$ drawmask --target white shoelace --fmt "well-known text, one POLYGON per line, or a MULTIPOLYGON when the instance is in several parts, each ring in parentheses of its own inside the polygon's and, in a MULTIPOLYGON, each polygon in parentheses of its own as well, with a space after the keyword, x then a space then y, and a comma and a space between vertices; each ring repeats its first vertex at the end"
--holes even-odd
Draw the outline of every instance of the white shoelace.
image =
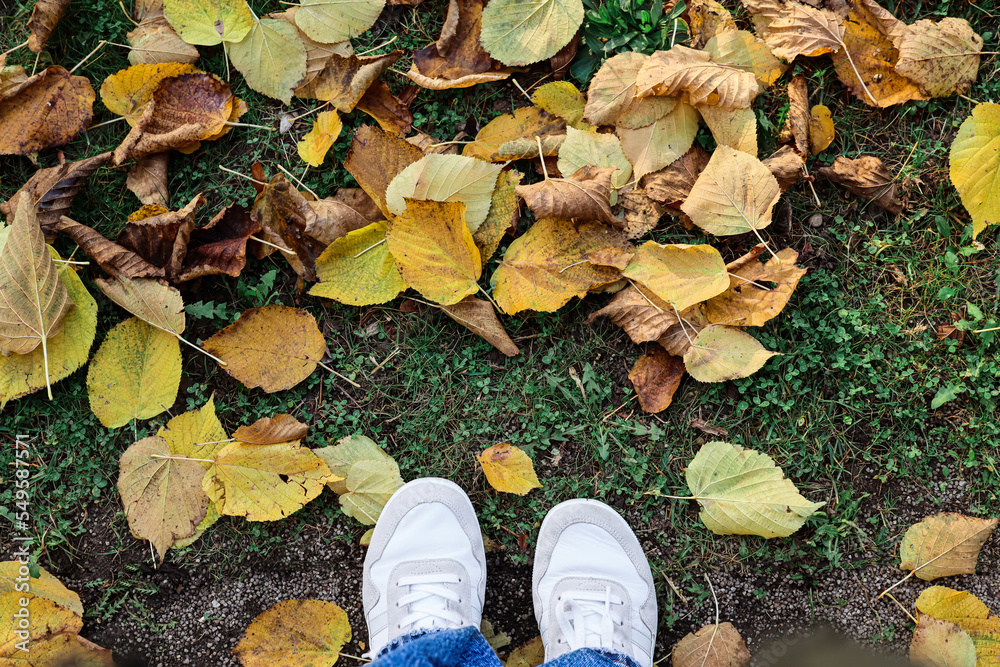
POLYGON ((443 584, 455 584, 461 581, 459 575, 448 573, 431 574, 406 576, 399 578, 396 585, 403 588, 409 588, 409 592, 398 599, 398 606, 407 608, 408 613, 401 621, 396 631, 407 632, 418 629, 439 627, 446 628, 462 627, 464 623, 461 614, 448 608, 448 602, 461 603, 460 594, 447 588, 443 584))
POLYGON ((611 588, 607 587, 605 592, 577 591, 563 594, 556 608, 555 616, 566 642, 573 651, 582 648, 600 648, 625 652, 631 648, 615 642, 614 633, 615 626, 623 624, 624 601, 611 593, 611 588))

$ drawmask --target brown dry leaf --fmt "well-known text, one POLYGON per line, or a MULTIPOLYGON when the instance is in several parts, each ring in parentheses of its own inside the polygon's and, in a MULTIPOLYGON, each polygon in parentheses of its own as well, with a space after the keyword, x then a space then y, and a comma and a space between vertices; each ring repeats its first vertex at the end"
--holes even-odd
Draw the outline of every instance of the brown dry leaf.
POLYGON ((130 278, 162 278, 165 274, 164 269, 151 264, 130 249, 121 246, 105 238, 93 229, 62 215, 57 230, 68 234, 81 249, 107 273, 115 278, 120 275, 130 278))
POLYGON ((646 175, 641 179, 640 183, 650 198, 670 208, 679 209, 680 205, 686 199, 700 174, 708 164, 710 156, 704 149, 699 146, 695 145, 681 157, 662 170, 646 175))
POLYGON ((163 152, 149 155, 139 158, 129 170, 126 181, 127 188, 135 194, 143 204, 152 204, 159 205, 165 208, 169 206, 168 178, 169 152, 163 152))
POLYGON ((200 55, 195 47, 184 42, 165 19, 162 0, 136 0, 134 17, 138 23, 137 27, 125 36, 133 48, 127 55, 131 64, 152 64, 172 62, 195 63, 200 55))
POLYGON ((690 426, 706 434, 724 438, 730 434, 728 430, 705 421, 699 418, 693 418, 690 422, 690 426))
POLYGON ((167 280, 175 280, 182 270, 190 236, 195 226, 195 214, 199 207, 205 204, 205 200, 199 193, 183 208, 177 211, 169 211, 157 210, 152 207, 144 207, 130 217, 128 222, 116 240, 118 245, 132 251, 154 266, 163 267, 167 280), (145 216, 146 212, 155 214, 145 216))
POLYGON ((518 355, 520 351, 505 331, 492 304, 471 295, 454 304, 440 307, 447 316, 481 337, 506 356, 510 357, 518 355))
POLYGON ((346 205, 360 214, 367 222, 378 222, 384 220, 384 215, 374 200, 361 188, 339 188, 334 192, 333 196, 328 198, 329 200, 346 205))
POLYGON ((424 155, 420 149, 399 138, 380 129, 362 125, 353 138, 344 165, 365 192, 378 206, 386 217, 390 215, 385 200, 387 187, 396 175, 409 165, 421 159, 424 155))
POLYGON ((708 53, 681 46, 675 46, 668 51, 659 51, 650 56, 638 71, 636 82, 636 93, 639 98, 654 95, 674 96, 684 94, 692 105, 711 105, 725 109, 748 108, 762 89, 753 73, 740 70, 735 73, 732 67, 714 63, 708 53))
POLYGON ((581 168, 568 178, 547 179, 535 184, 516 187, 517 195, 523 199, 538 219, 547 218, 560 218, 564 219, 581 218, 614 224, 619 222, 611 212, 609 201, 611 189, 611 176, 617 170, 613 167, 603 167, 586 166, 581 168))
POLYGON ((198 72, 194 65, 170 62, 170 63, 135 65, 119 71, 107 77, 101 86, 100 92, 102 101, 106 108, 114 114, 124 117, 130 126, 134 126, 145 110, 159 84, 166 78, 198 72))
MULTIPOLYGON (((305 231, 306 235, 316 240, 325 248, 335 241, 350 232, 367 226, 371 222, 358 211, 345 203, 328 198, 316 201, 307 202, 315 215, 309 219, 305 231)), ((375 219, 381 221, 381 215, 375 219)))
POLYGON ((37 171, 6 203, 0 204, 0 213, 6 215, 8 223, 12 223, 19 199, 25 196, 35 202, 38 220, 48 242, 53 241, 57 235, 60 216, 68 212, 73 198, 79 190, 86 178, 99 168, 110 162, 112 154, 108 152, 88 158, 37 171))
POLYGON ((627 52, 616 55, 604 62, 591 81, 588 90, 587 101, 584 111, 584 117, 587 121, 596 125, 615 125, 622 128, 635 129, 649 125, 672 110, 677 101, 675 98, 655 96, 640 98, 635 98, 636 76, 649 57, 641 53, 627 52))
POLYGON ((221 136, 228 130, 227 123, 231 121, 239 101, 232 93, 228 85, 211 75, 203 73, 192 73, 169 78, 162 81, 142 115, 120 146, 114 151, 114 161, 117 166, 129 159, 179 148, 201 140, 210 140, 221 136))
POLYGON ((902 35, 894 44, 900 51, 894 70, 914 82, 930 97, 944 97, 968 92, 978 73, 983 40, 964 19, 948 17, 938 22, 922 19, 906 27, 902 35))
POLYGON ((531 459, 520 449, 507 443, 501 443, 485 449, 477 458, 483 470, 490 485, 498 491, 524 496, 533 489, 542 487, 534 471, 531 459))
POLYGON ((788 94, 790 106, 785 125, 782 130, 779 141, 785 144, 791 143, 801 156, 809 156, 809 99, 806 81, 804 75, 796 75, 788 84, 788 94))
POLYGON ((371 85, 379 79, 380 75, 403 55, 404 51, 395 51, 384 55, 358 57, 354 55, 344 57, 336 54, 332 55, 326 66, 310 83, 295 90, 296 97, 307 99, 316 99, 329 102, 331 106, 343 113, 350 113, 371 85))
POLYGON ((837 157, 832 166, 818 169, 818 174, 846 187, 855 194, 875 203, 896 216, 902 212, 904 206, 898 197, 894 179, 879 158, 863 155, 855 159, 837 157))
POLYGON ((673 650, 673 667, 746 667, 750 664, 751 656, 741 636, 731 623, 726 622, 716 625, 706 625, 694 633, 689 633, 676 644, 673 650))
POLYGON ((743 0, 744 5, 748 7, 754 15, 754 22, 758 32, 765 40, 774 55, 788 62, 792 62, 799 54, 811 57, 839 51, 843 48, 844 27, 834 13, 825 9, 818 9, 792 0, 786 3, 779 0, 767 0, 753 1, 743 0))
POLYGON ((769 169, 779 185, 779 189, 783 192, 796 183, 804 173, 805 157, 790 145, 782 147, 774 154, 762 161, 763 165, 769 169))
POLYGON ((377 121, 380 127, 387 132, 394 133, 400 137, 404 137, 411 132, 413 121, 413 114, 409 109, 409 103, 405 103, 399 98, 392 94, 388 85, 383 80, 377 80, 368 89, 356 105, 356 109, 363 111, 377 121))
POLYGON ((737 31, 737 27, 729 11, 715 0, 688 0, 687 7, 689 30, 691 37, 691 47, 697 49, 702 48, 710 39, 718 34, 737 31))
POLYGON ((614 296, 607 306, 593 313, 587 318, 586 323, 592 323, 596 318, 604 316, 623 329, 633 342, 637 344, 659 340, 678 320, 673 308, 654 294, 638 285, 630 284, 614 296))
POLYGON ((494 119, 480 129, 473 143, 467 144, 462 151, 462 155, 489 161, 507 161, 499 156, 500 147, 510 141, 526 138, 533 140, 536 136, 542 138, 543 143, 548 136, 566 135, 566 124, 563 119, 550 115, 538 107, 530 106, 517 109, 513 114, 505 114, 494 119))
POLYGON ((761 326, 778 315, 787 303, 806 269, 795 266, 798 255, 791 247, 780 251, 765 263, 761 263, 757 258, 765 248, 759 244, 749 253, 726 266, 730 279, 730 285, 725 292, 706 301, 704 305, 705 316, 711 323, 738 326, 761 326), (767 290, 757 285, 766 285, 775 284, 767 290))
POLYGON ((511 160, 522 159, 534 159, 540 156, 551 157, 557 157, 560 148, 565 141, 567 137, 563 135, 549 135, 545 137, 539 137, 541 144, 541 150, 539 150, 539 141, 533 138, 524 138, 512 140, 502 144, 496 154, 497 159, 511 160))
POLYGON ((90 124, 95 93, 87 78, 73 75, 62 67, 52 66, 18 84, 6 87, 0 95, 0 125, 4 130, 0 135, 0 155, 24 155, 52 147, 66 144, 90 124))
POLYGON ((231 205, 221 211, 204 227, 191 231, 181 273, 176 278, 176 282, 184 282, 208 275, 228 275, 234 277, 239 276, 246 264, 247 256, 247 244, 250 236, 259 232, 261 228, 257 222, 253 221, 249 212, 239 205, 231 205))
POLYGON ((288 414, 279 414, 272 417, 267 417, 260 419, 249 426, 240 426, 233 434, 234 439, 247 444, 266 445, 277 444, 302 440, 305 436, 309 427, 288 414))
POLYGON ((591 289, 613 283, 620 279, 620 272, 612 268, 596 265, 588 261, 589 253, 610 247, 632 252, 633 247, 621 233, 611 227, 592 221, 573 222, 555 219, 538 220, 525 234, 512 241, 500 265, 492 277, 494 299, 506 314, 512 315, 523 310, 534 310, 540 312, 554 312, 575 296, 583 297, 591 289))
POLYGON ((413 82, 424 88, 437 89, 462 88, 486 82, 503 80, 510 76, 511 70, 491 58, 480 42, 482 13, 485 3, 481 0, 450 0, 440 38, 435 42, 413 53, 413 64, 407 75, 413 82))
MULTIPOLYGON (((0 98, 9 89, 22 83, 28 79, 28 75, 22 66, 12 66, 6 67, 0 66, 0 98)), ((5 56, 0 62, 1 63, 5 62, 5 56)))
POLYGON ((316 218, 316 214, 304 197, 287 179, 282 173, 272 178, 255 200, 251 215, 252 220, 261 226, 265 240, 288 249, 293 253, 282 252, 297 274, 307 281, 316 281, 315 260, 322 253, 326 246, 306 233, 308 226, 316 218))
POLYGON ((69 0, 37 0, 28 23, 28 29, 30 33, 28 40, 28 49, 35 53, 41 52, 55 27, 69 4, 69 0))
POLYGON ((201 344, 204 349, 226 362, 225 371, 249 388, 259 387, 268 393, 285 390, 297 385, 311 375, 327 352, 326 343, 313 315, 304 310, 280 305, 272 305, 245 310, 234 324, 221 330, 201 344))
POLYGON ((951 512, 930 515, 909 528, 903 538, 900 548, 900 568, 926 582, 941 577, 975 573, 980 551, 999 523, 1000 519, 982 519, 951 512))
POLYGON ((669 327, 657 342, 670 353, 677 356, 684 356, 691 349, 693 341, 702 330, 708 325, 708 320, 704 317, 702 304, 698 304, 680 313, 685 322, 677 322, 669 327))
POLYGON ((817 155, 826 149, 833 141, 835 137, 835 128, 829 108, 824 105, 814 105, 810 111, 809 124, 809 141, 810 151, 812 155, 817 155))
POLYGON ((631 370, 628 376, 637 395, 640 405, 645 412, 652 413, 660 412, 669 406, 685 372, 684 362, 682 358, 670 354, 660 346, 655 346, 651 351, 638 359, 631 370))
POLYGON ((624 219, 624 234, 630 240, 641 238, 657 226, 665 211, 664 207, 648 196, 645 191, 640 188, 630 190, 619 195, 618 207, 624 219))

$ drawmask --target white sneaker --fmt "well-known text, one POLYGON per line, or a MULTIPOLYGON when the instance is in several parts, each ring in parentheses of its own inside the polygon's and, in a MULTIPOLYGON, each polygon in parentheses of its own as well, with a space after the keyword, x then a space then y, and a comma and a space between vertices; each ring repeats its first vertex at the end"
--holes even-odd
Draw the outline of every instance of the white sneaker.
POLYGON ((363 601, 369 633, 370 655, 374 655, 392 639, 415 630, 480 626, 485 595, 486 565, 482 536, 474 508, 465 492, 453 482, 439 478, 422 478, 407 483, 390 498, 378 519, 365 560, 363 575, 363 601))
POLYGON ((598 501, 578 499, 564 502, 551 509, 542 523, 538 539, 533 572, 532 590, 535 616, 539 627, 547 661, 579 648, 598 648, 628 655, 643 667, 652 667, 657 620, 657 608, 652 574, 640 543, 624 519, 608 506, 598 501))

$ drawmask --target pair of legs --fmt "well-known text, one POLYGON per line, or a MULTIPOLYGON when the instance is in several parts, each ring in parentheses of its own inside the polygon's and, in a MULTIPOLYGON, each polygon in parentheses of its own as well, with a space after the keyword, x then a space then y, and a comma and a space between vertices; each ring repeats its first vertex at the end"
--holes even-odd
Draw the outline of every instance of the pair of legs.
MULTIPOLYGON (((364 565, 363 582, 364 603, 373 667, 503 667, 479 631, 486 588, 486 563, 481 531, 470 498, 456 485, 444 479, 424 478, 406 484, 390 498, 377 522, 364 565)), ((657 620, 656 599, 651 571, 637 538, 623 519, 609 506, 594 500, 571 500, 554 507, 547 515, 539 532, 532 579, 534 612, 545 651, 546 664, 555 667, 651 667, 657 620)))

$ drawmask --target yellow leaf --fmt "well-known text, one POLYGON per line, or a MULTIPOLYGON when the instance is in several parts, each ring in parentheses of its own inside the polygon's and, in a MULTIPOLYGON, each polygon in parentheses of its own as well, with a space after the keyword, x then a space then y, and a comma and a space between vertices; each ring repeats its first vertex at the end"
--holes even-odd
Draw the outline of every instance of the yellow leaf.
POLYGON ((749 253, 726 266, 729 273, 728 289, 705 302, 704 312, 709 322, 737 326, 761 326, 778 315, 787 303, 806 270, 795 265, 798 255, 793 249, 787 248, 780 251, 765 263, 761 263, 757 258, 763 250, 760 244, 749 253), (775 283, 770 288, 767 283, 775 283))
POLYGON ((23 665, 27 667, 71 664, 92 667, 114 667, 110 650, 103 649, 77 635, 82 628, 82 619, 76 613, 58 606, 55 602, 27 593, 14 591, 0 594, 0 665, 23 665), (26 627, 21 626, 21 619, 18 615, 24 613, 30 621, 26 627), (26 630, 26 636, 15 635, 15 630, 26 630), (27 607, 21 604, 27 599, 27 607))
POLYGON ((981 519, 947 511, 929 516, 909 528, 903 538, 900 548, 900 568, 927 582, 941 577, 975 573, 977 561, 980 551, 995 529, 1000 519, 981 519))
POLYGON ((201 490, 205 471, 201 462, 175 457, 184 457, 184 453, 171 447, 167 440, 159 436, 152 436, 138 441, 131 445, 120 458, 118 488, 131 531, 136 536, 150 541, 162 561, 167 550, 178 540, 192 536, 200 522, 205 518, 210 498, 201 490))
POLYGON ((137 318, 129 318, 112 329, 95 355, 88 371, 87 384, 91 408, 106 428, 116 428, 135 420, 149 419, 169 409, 176 399, 181 377, 181 356, 179 342, 176 336, 156 328, 137 318))
POLYGON ((544 647, 540 635, 513 650, 510 655, 504 667, 538 667, 543 663, 545 658, 544 647))
POLYGON ((920 618, 911 641, 909 653, 910 661, 916 665, 923 667, 977 667, 975 644, 969 635, 954 623, 943 621, 925 615, 920 618))
POLYGON ((520 449, 507 443, 500 443, 481 452, 477 459, 481 465, 489 483, 495 489, 499 491, 524 496, 533 489, 542 487, 534 471, 531 459, 520 449))
POLYGON ((495 0, 485 8, 482 15, 481 38, 482 45, 493 58, 509 66, 529 65, 552 57, 571 41, 584 19, 584 8, 581 0, 495 0))
POLYGON ((717 144, 727 146, 746 153, 754 157, 758 156, 757 129, 756 115, 752 109, 737 109, 729 111, 710 106, 699 106, 698 111, 715 138, 717 144))
POLYGON ((290 104, 293 90, 306 74, 306 46, 299 38, 295 27, 285 21, 265 18, 259 20, 255 18, 250 33, 239 42, 228 46, 229 57, 234 67, 242 74, 250 88, 266 96, 280 100, 285 104, 290 104))
POLYGON ((692 146, 698 130, 699 112, 693 107, 683 102, 678 102, 672 111, 656 120, 648 126, 637 129, 616 128, 616 133, 620 140, 622 150, 632 164, 634 180, 666 167, 684 155, 692 146))
POLYGON ((635 129, 646 126, 673 110, 677 100, 671 97, 654 96, 643 98, 635 98, 636 82, 636 75, 649 56, 634 52, 624 52, 616 55, 605 61, 590 82, 584 114, 586 120, 596 125, 608 125, 613 124, 620 128, 635 129))
MULTIPOLYGON (((46 364, 42 348, 38 347, 29 354, 4 356, 0 355, 0 410, 10 400, 36 391, 68 376, 86 363, 96 334, 97 316, 97 303, 85 288, 80 278, 70 265, 62 264, 58 270, 58 275, 75 307, 66 315, 61 331, 46 341, 48 359, 46 364)), ((49 246, 53 257, 58 258, 58 253, 49 246)))
POLYGON ((505 161, 498 157, 499 148, 507 142, 523 138, 541 137, 544 141, 547 137, 565 134, 567 124, 560 118, 551 116, 535 105, 516 109, 513 114, 505 114, 493 119, 479 130, 474 141, 463 148, 462 155, 489 161, 505 161))
POLYGON ((378 206, 387 217, 391 215, 386 205, 386 192, 389 184, 405 167, 420 160, 424 155, 420 149, 401 139, 377 128, 363 125, 355 135, 344 163, 345 169, 355 178, 362 189, 378 206))
POLYGON ((357 36, 372 27, 385 5, 385 0, 303 0, 295 15, 295 23, 308 37, 320 43, 329 44, 345 41, 357 36))
POLYGON ((294 513, 321 493, 326 483, 334 478, 326 464, 308 448, 303 448, 296 442, 268 445, 250 445, 240 442, 228 444, 218 453, 204 476, 202 487, 222 515, 241 516, 250 521, 276 521, 294 513))
POLYGON ((352 487, 356 490, 364 486, 365 490, 356 493, 369 495, 367 503, 379 504, 376 514, 381 512, 381 508, 396 489, 403 485, 398 466, 393 459, 372 440, 362 435, 354 435, 340 439, 336 445, 317 449, 313 452, 325 461, 333 475, 337 478, 326 485, 339 495, 354 493, 348 485, 350 478, 352 487), (373 478, 361 483, 366 476, 362 471, 380 470, 384 473, 378 481, 373 478), (350 472, 354 466, 363 463, 367 464, 351 479, 350 472))
POLYGON ((83 607, 78 594, 66 588, 61 581, 43 568, 39 566, 39 576, 30 578, 26 581, 18 581, 19 578, 28 576, 27 566, 22 564, 18 561, 5 561, 0 564, 0 594, 8 593, 16 590, 15 586, 22 583, 28 583, 32 595, 52 601, 59 606, 82 616, 83 612, 83 607))
POLYGON ((557 81, 542 85, 534 92, 531 99, 534 104, 551 114, 564 119, 569 126, 583 130, 590 128, 589 124, 583 122, 583 113, 586 101, 581 92, 571 83, 567 81, 557 81))
POLYGON ((326 111, 318 114, 311 129, 297 144, 298 154, 301 159, 313 167, 318 167, 322 165, 329 150, 334 144, 342 129, 342 125, 339 115, 336 111, 326 111))
POLYGON ((826 149, 831 144, 835 137, 835 128, 829 108, 824 105, 814 105, 811 110, 809 121, 809 136, 810 154, 817 155, 826 149))
POLYGON ((922 19, 907 27, 896 45, 900 51, 894 70, 912 81, 932 97, 944 97, 967 92, 977 77, 983 43, 982 37, 974 32, 966 20, 947 17, 938 22, 922 19))
POLYGON ((293 387, 311 375, 327 351, 326 343, 313 315, 305 310, 278 305, 246 309, 235 323, 218 332, 201 344, 204 349, 224 361, 225 371, 249 388, 259 387, 269 394, 293 387))
POLYGON ((920 614, 925 614, 939 620, 954 623, 971 637, 974 644, 977 658, 977 667, 1000 667, 1000 617, 993 615, 985 604, 972 594, 940 586, 934 586, 923 591, 918 598, 915 605, 920 614))
POLYGON ((213 459, 230 439, 216 415, 213 396, 207 401, 201 408, 181 414, 169 420, 165 426, 155 434, 166 441, 172 451, 178 455, 201 460, 198 464, 207 469, 211 463, 206 460, 213 459))
POLYGON ((606 249, 628 252, 635 250, 621 233, 603 224, 587 221, 575 223, 556 219, 544 219, 537 222, 525 233, 510 244, 500 265, 492 277, 494 299, 505 313, 512 315, 523 310, 534 310, 540 312, 554 312, 575 296, 583 297, 591 289, 620 280, 620 271, 612 267, 598 265, 589 261, 589 254, 606 249))
POLYGON ((132 314, 155 327, 179 337, 184 331, 186 324, 183 302, 179 291, 152 279, 132 279, 122 276, 109 280, 98 278, 94 282, 107 297, 132 314))
POLYGON ((351 630, 347 614, 339 607, 329 602, 314 600, 285 600, 272 606, 254 619, 233 651, 244 667, 332 667, 339 657, 341 649, 351 640, 351 630))
POLYGON ((357 306, 385 303, 393 299, 407 288, 385 241, 387 222, 381 221, 348 233, 335 241, 317 258, 315 266, 319 282, 310 289, 310 294, 357 306))
POLYGON ((428 299, 444 305, 450 305, 479 290, 477 282, 482 272, 482 261, 464 216, 465 205, 460 202, 443 202, 408 199, 401 215, 390 222, 386 238, 389 250, 396 262, 404 281, 428 299))
POLYGON ((199 539, 205 532, 222 517, 219 513, 215 504, 210 502, 204 519, 197 525, 194 533, 187 537, 176 540, 171 546, 172 549, 180 549, 189 546, 199 539))
POLYGON ((689 216, 695 224, 712 234, 724 236, 762 230, 770 224, 773 208, 780 196, 778 184, 771 172, 755 157, 727 146, 718 146, 680 209, 689 216))
POLYGON ((496 251, 505 233, 517 224, 520 216, 520 210, 516 190, 522 176, 518 171, 511 169, 500 172, 493 194, 489 211, 486 219, 472 236, 480 252, 483 267, 496 251))
POLYGON ((253 28, 253 14, 245 0, 163 0, 164 16, 182 39, 189 44, 211 46, 224 42, 235 43, 241 41, 253 28))
POLYGON ((780 78, 788 67, 774 56, 765 42, 746 31, 722 32, 714 36, 706 43, 704 50, 710 54, 712 62, 752 73, 763 88, 767 88, 780 78))
POLYGON ((709 245, 668 244, 661 245, 649 240, 641 246, 622 273, 623 276, 637 281, 679 311, 724 292, 731 282, 725 264, 718 250, 709 245))
POLYGON ((963 204, 972 217, 974 237, 983 231, 987 225, 1000 223, 1000 104, 984 103, 974 107, 971 114, 962 124, 952 144, 950 154, 950 178, 961 198, 963 204))
POLYGON ((343 512, 366 525, 375 525, 385 505, 391 497, 403 484, 397 464, 390 457, 378 460, 362 460, 352 465, 344 482, 347 492, 340 495, 340 502, 343 512))
POLYGON ((571 175, 584 166, 607 167, 614 167, 618 169, 612 176, 612 184, 617 190, 623 187, 629 182, 632 172, 632 165, 623 150, 619 138, 611 134, 600 134, 578 130, 574 128, 567 128, 567 140, 560 146, 557 164, 559 172, 571 175))
POLYGON ((702 329, 694 339, 690 348, 684 355, 685 366, 690 374, 698 381, 715 383, 749 376, 761 368, 767 360, 778 354, 766 350, 755 338, 737 328, 713 324, 702 329))
POLYGON ((386 191, 386 204, 392 215, 401 216, 407 207, 406 199, 446 202, 461 202, 465 204, 465 220, 471 233, 475 233, 488 215, 492 196, 502 166, 459 155, 431 154, 408 166, 393 178, 386 191))
POLYGON ((109 76, 102 85, 100 91, 102 101, 111 112, 124 117, 133 128, 152 98, 154 92, 164 78, 200 71, 192 65, 173 62, 159 64, 140 64, 127 68, 109 76))
POLYGON ((642 66, 637 75, 637 96, 642 97, 653 95, 686 96, 689 103, 696 106, 705 104, 726 109, 749 108, 762 88, 752 71, 736 70, 730 66, 713 62, 709 53, 675 45, 670 51, 657 51, 642 66))

